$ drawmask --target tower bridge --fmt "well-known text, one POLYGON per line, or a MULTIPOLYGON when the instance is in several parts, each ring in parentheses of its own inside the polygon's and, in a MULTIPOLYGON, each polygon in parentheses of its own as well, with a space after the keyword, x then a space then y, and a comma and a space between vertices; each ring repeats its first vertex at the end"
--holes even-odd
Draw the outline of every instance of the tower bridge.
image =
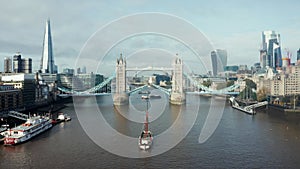
MULTIPOLYGON (((202 91, 197 93, 201 94, 205 93, 208 94, 217 95, 224 94, 228 95, 232 94, 235 95, 239 93, 231 91, 239 87, 239 85, 233 85, 223 89, 218 90, 214 90, 207 87, 203 85, 183 71, 183 61, 177 55, 172 64, 172 68, 160 67, 156 67, 150 66, 143 68, 133 67, 135 68, 127 68, 126 60, 122 55, 117 59, 115 73, 100 84, 97 85, 85 91, 80 92, 60 87, 58 89, 67 94, 62 94, 61 96, 69 95, 78 96, 82 96, 107 95, 107 93, 99 94, 94 92, 98 91, 112 80, 115 79, 115 92, 112 94, 114 105, 123 105, 129 103, 129 98, 130 94, 136 93, 146 87, 148 85, 141 86, 130 91, 127 90, 127 71, 134 71, 138 72, 145 71, 159 71, 170 72, 172 75, 172 89, 166 89, 157 85, 152 84, 153 87, 158 89, 165 93, 169 96, 169 100, 171 104, 175 104, 180 105, 185 103, 186 97, 186 93, 184 87, 184 82, 188 80, 192 86, 196 87, 202 91)), ((198 92, 192 92, 194 94, 198 92)))
POLYGON ((172 104, 183 104, 185 101, 185 94, 183 90, 183 79, 182 75, 183 67, 183 63, 181 59, 177 56, 172 66, 174 67, 170 68, 156 67, 151 66, 144 68, 127 68, 126 65, 126 61, 121 54, 116 63, 116 88, 115 92, 113 96, 113 100, 115 105, 120 105, 127 104, 129 100, 129 94, 126 90, 126 72, 129 71, 147 71, 145 70, 154 71, 171 71, 173 72, 172 79, 172 89, 170 93, 169 99, 172 104))

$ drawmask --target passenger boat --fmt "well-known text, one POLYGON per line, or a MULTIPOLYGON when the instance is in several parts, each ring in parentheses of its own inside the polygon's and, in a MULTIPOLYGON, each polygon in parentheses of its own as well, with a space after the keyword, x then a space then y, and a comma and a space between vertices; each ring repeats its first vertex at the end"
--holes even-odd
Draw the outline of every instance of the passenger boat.
POLYGON ((141 98, 144 99, 149 99, 149 96, 147 95, 142 95, 141 98))
POLYGON ((34 116, 29 118, 28 118, 26 122, 16 127, 9 129, 5 132, 4 145, 14 145, 19 144, 23 142, 27 141, 37 135, 51 128, 52 126, 51 119, 47 117, 38 116, 34 116))
MULTIPOLYGON (((149 127, 148 124, 149 123, 148 120, 148 109, 146 112, 146 120, 144 124, 144 128, 139 137, 138 144, 140 149, 145 150, 150 149, 153 141, 153 136, 151 132, 148 127, 149 127)), ((148 101, 147 103, 147 108, 148 106, 148 101)))

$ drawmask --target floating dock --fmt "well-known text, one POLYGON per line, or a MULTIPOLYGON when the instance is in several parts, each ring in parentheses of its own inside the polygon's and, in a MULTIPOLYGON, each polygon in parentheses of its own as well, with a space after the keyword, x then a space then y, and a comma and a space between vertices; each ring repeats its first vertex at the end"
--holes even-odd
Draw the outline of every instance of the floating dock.
POLYGON ((263 106, 268 105, 268 102, 267 101, 261 102, 260 102, 246 106, 240 106, 237 101, 236 101, 234 97, 232 97, 228 100, 230 100, 232 104, 232 107, 239 110, 251 115, 255 115, 256 114, 255 109, 255 108, 263 106))

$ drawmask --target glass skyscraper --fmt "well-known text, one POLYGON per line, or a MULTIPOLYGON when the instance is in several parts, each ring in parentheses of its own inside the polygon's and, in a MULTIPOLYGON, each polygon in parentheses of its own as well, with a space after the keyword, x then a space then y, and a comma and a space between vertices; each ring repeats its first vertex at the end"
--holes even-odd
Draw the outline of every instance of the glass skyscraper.
POLYGON ((22 59, 22 57, 20 53, 19 52, 17 53, 13 56, 13 72, 16 73, 32 73, 32 59, 30 58, 26 58, 22 59))
POLYGON ((43 48, 43 52, 42 56, 40 69, 42 73, 48 73, 52 74, 55 73, 55 68, 53 55, 52 46, 52 41, 50 25, 50 20, 48 19, 46 23, 46 25, 44 37, 43 48))
POLYGON ((260 54, 260 62, 262 68, 264 68, 267 66, 275 68, 283 66, 282 65, 282 60, 280 40, 280 34, 279 34, 274 31, 263 31, 262 34, 262 48, 260 54))
POLYGON ((300 47, 298 51, 297 49, 297 64, 300 65, 300 47))
POLYGON ((220 49, 216 49, 216 50, 211 52, 211 57, 213 73, 213 76, 217 76, 219 72, 223 72, 225 67, 227 66, 227 51, 225 50, 220 49))

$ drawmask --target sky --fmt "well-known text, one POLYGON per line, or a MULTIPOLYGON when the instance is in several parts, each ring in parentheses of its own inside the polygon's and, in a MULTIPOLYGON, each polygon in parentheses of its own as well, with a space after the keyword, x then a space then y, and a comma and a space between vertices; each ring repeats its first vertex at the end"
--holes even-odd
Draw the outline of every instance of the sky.
MULTIPOLYGON (((29 1, 17 0, 6 1, 0 0, 0 71, 3 71, 3 59, 8 56, 12 56, 17 52, 21 52, 23 57, 29 57, 33 59, 33 65, 34 69, 38 69, 40 62, 42 51, 44 27, 47 19, 51 19, 51 28, 53 41, 55 62, 58 66, 60 70, 67 67, 74 68, 83 64, 88 67, 88 71, 98 71, 93 68, 89 68, 89 63, 98 62, 97 59, 103 57, 96 54, 89 53, 95 57, 78 65, 78 57, 82 57, 81 53, 91 42, 92 37, 98 34, 103 33, 102 28, 108 26, 114 21, 118 21, 126 16, 130 16, 142 13, 161 13, 179 18, 187 27, 191 25, 205 36, 204 42, 207 40, 214 49, 226 49, 228 53, 228 65, 235 65, 246 64, 250 66, 259 61, 259 51, 261 44, 261 32, 265 30, 274 30, 281 34, 281 43, 283 55, 287 54, 284 49, 287 48, 293 54, 292 61, 296 59, 296 52, 300 47, 300 13, 300 2, 296 0, 284 1, 267 0, 263 1, 254 0, 248 1, 232 1, 234 0, 220 1, 213 0, 205 1, 176 1, 168 0, 164 1, 154 0, 132 0, 115 1, 93 0, 86 1, 82 0, 67 1, 51 0, 33 0, 29 1)), ((192 59, 185 56, 191 54, 179 42, 169 37, 164 39, 159 35, 146 35, 138 37, 134 36, 113 47, 107 54, 105 65, 109 65, 113 71, 116 58, 121 52, 128 56, 141 50, 144 57, 151 57, 146 54, 144 49, 151 48, 155 48, 155 52, 167 50, 168 52, 160 52, 161 55, 169 53, 178 53, 186 57, 187 63, 193 63, 192 59)), ((181 25, 175 25, 174 30, 183 29, 178 34, 185 34, 186 37, 195 35, 181 25)), ((130 22, 127 22, 128 25, 121 25, 120 30, 116 28, 111 30, 114 35, 120 34, 121 29, 130 29, 130 22)), ((204 66, 210 69, 208 62, 209 54, 200 54, 204 59, 203 63, 198 64, 204 66)), ((151 25, 150 28, 156 29, 156 27, 167 27, 165 22, 161 21, 161 24, 151 25)), ((100 48, 104 42, 115 38, 106 36, 104 41, 98 44, 100 48)), ((156 22, 150 18, 149 23, 156 22)), ((99 34, 99 39, 103 36, 99 34)), ((154 54, 151 51, 149 55, 154 54)), ((148 59, 139 59, 145 61, 148 59)), ((192 47, 196 47, 193 43, 192 47)))

